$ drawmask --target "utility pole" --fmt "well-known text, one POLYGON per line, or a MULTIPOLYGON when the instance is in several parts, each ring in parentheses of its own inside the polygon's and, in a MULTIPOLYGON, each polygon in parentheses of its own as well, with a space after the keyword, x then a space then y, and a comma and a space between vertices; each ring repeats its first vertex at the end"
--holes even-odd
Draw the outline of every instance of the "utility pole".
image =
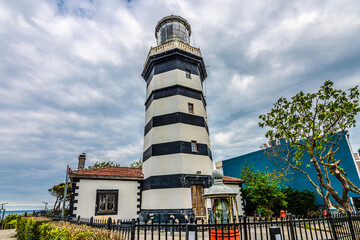
POLYGON ((2 203, 0 204, 1 206, 0 213, 1 221, 3 221, 5 213, 4 205, 9 203, 7 203, 6 201, 6 203, 2 203), (1 211, 3 211, 2 216, 1 218, 1 211))
POLYGON ((70 165, 67 165, 66 172, 65 186, 64 191, 63 205, 62 210, 61 218, 64 219, 65 206, 67 193, 68 180, 69 166, 70 165))
POLYGON ((47 209, 48 202, 41 202, 45 204, 45 211, 46 213, 47 209))

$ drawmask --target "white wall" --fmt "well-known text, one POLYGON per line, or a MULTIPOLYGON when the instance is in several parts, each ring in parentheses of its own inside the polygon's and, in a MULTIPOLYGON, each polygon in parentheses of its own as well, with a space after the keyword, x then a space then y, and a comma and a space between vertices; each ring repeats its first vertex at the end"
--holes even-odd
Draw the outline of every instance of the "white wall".
POLYGON ((130 219, 137 218, 137 204, 138 181, 104 180, 81 179, 80 181, 75 184, 80 187, 74 192, 79 194, 73 199, 79 201, 73 205, 78 208, 73 212, 77 217, 79 216, 87 218, 94 216, 95 218, 106 219, 110 216, 111 218, 116 219, 130 219), (95 216, 96 194, 97 190, 101 189, 110 190, 119 190, 118 201, 118 215, 99 215, 95 216))
POLYGON ((191 188, 171 188, 169 189, 155 189, 144 191, 142 192, 143 196, 142 208, 145 209, 192 209, 191 196, 191 188))

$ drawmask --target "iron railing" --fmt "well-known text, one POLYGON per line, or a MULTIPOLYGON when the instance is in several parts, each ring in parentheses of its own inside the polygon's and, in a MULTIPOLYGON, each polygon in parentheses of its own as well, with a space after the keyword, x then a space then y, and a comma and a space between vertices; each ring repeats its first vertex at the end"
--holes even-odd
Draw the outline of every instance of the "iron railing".
POLYGON ((175 221, 163 223, 150 221, 146 223, 141 222, 135 219, 130 220, 98 219, 93 217, 89 218, 83 218, 79 217, 72 219, 65 219, 71 222, 80 224, 84 224, 99 228, 106 228, 117 234, 117 239, 136 240, 171 240, 192 239, 203 240, 207 239, 222 240, 266 240, 273 239, 306 240, 334 239, 336 240, 345 239, 353 240, 360 239, 360 215, 348 212, 342 215, 338 214, 334 215, 330 214, 316 218, 301 217, 289 215, 285 218, 258 219, 246 216, 242 216, 239 223, 219 223, 213 224, 204 222, 204 220, 199 220, 192 223, 188 222, 177 222, 175 221), (278 228, 279 235, 276 238, 270 229, 278 228))

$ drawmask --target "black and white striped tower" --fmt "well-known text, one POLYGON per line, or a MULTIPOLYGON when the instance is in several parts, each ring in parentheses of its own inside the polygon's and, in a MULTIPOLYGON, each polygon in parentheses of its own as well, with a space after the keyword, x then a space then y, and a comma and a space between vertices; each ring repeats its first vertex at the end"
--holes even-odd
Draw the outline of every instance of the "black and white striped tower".
POLYGON ((203 82, 207 75, 200 49, 190 45, 191 26, 183 17, 170 15, 159 21, 155 29, 155 36, 157 40, 157 46, 151 48, 145 63, 142 75, 147 84, 146 99, 146 113, 144 137, 143 168, 144 179, 142 195, 141 214, 144 220, 156 217, 155 221, 159 216, 161 221, 166 221, 171 216, 182 219, 191 214, 198 216, 205 216, 205 207, 202 195, 205 189, 211 185, 210 180, 213 167, 206 113, 206 103, 203 92, 203 82))

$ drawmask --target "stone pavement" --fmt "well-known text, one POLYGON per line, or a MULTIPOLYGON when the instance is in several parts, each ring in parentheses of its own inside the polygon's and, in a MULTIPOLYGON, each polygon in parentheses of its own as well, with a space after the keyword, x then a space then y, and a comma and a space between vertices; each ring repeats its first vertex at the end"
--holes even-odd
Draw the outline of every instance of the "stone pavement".
POLYGON ((14 236, 16 235, 15 229, 8 229, 6 230, 0 230, 0 239, 2 240, 6 239, 7 240, 14 240, 18 239, 14 236))

